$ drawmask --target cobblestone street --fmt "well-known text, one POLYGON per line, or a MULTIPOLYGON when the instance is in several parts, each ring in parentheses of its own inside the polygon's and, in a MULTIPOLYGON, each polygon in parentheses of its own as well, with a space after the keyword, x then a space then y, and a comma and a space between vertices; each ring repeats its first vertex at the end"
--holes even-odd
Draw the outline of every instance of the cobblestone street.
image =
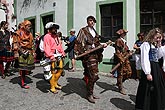
POLYGON ((95 90, 94 91, 96 95, 100 97, 100 99, 96 100, 96 104, 92 104, 88 102, 85 98, 86 94, 85 84, 82 79, 83 75, 82 74, 82 70, 78 70, 75 72, 68 72, 66 69, 66 73, 65 76, 60 78, 59 82, 63 87, 61 91, 60 90, 58 94, 52 94, 49 90, 49 83, 47 82, 43 79, 43 75, 42 68, 40 67, 36 67, 36 68, 30 76, 29 74, 27 80, 29 83, 30 87, 31 88, 27 90, 20 87, 20 81, 18 72, 9 77, 6 77, 6 79, 0 79, 0 110, 134 110, 134 108, 135 96, 138 84, 138 81, 132 80, 134 79, 127 80, 124 84, 125 90, 126 88, 127 95, 121 95, 118 91, 117 87, 115 86, 116 80, 115 78, 112 78, 101 75, 95 86, 95 90))

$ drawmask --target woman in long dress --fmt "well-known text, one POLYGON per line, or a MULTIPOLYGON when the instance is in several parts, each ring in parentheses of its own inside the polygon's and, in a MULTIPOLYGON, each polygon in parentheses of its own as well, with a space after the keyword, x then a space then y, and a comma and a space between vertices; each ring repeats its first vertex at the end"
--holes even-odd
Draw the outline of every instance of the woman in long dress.
POLYGON ((143 43, 140 47, 141 53, 141 62, 142 70, 143 70, 141 78, 139 84, 136 97, 136 101, 135 106, 136 110, 164 110, 165 106, 165 83, 163 79, 161 68, 159 65, 158 60, 160 57, 165 56, 165 47, 163 46, 161 46, 162 34, 161 30, 159 28, 155 28, 155 29, 150 30, 143 43))
POLYGON ((2 75, 1 77, 4 79, 6 75, 10 75, 9 70, 8 70, 10 66, 12 61, 13 61, 14 57, 13 52, 11 50, 10 38, 11 36, 10 32, 8 30, 8 23, 6 21, 2 21, 0 25, 1 25, 0 34, 0 71, 2 75), (6 65, 3 64, 7 63, 6 64, 6 65))

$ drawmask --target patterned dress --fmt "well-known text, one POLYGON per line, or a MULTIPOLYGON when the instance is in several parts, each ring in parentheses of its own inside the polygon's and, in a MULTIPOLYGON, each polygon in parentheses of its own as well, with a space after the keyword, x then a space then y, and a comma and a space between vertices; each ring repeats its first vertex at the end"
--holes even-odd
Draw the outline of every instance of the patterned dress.
POLYGON ((14 57, 13 56, 13 52, 11 50, 11 46, 9 41, 10 39, 10 32, 6 30, 4 31, 0 30, 0 61, 4 62, 8 62, 13 61, 14 57))

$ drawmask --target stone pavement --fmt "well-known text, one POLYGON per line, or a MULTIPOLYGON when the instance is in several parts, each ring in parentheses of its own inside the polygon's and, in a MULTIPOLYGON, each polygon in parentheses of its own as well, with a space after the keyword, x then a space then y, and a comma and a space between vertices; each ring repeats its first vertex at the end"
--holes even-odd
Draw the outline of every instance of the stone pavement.
POLYGON ((20 81, 18 72, 14 73, 12 76, 8 77, 5 79, 0 78, 0 110, 134 110, 135 95, 137 90, 138 83, 139 82, 132 79, 126 81, 124 84, 127 94, 125 96, 117 92, 118 90, 116 86, 115 87, 116 79, 112 78, 101 75, 95 86, 95 91, 94 89, 95 94, 101 98, 102 99, 97 99, 95 104, 89 103, 85 98, 86 94, 85 83, 81 80, 83 76, 82 74, 83 70, 78 70, 75 72, 68 72, 66 69, 66 74, 65 76, 60 78, 59 82, 63 87, 61 91, 60 90, 58 94, 52 94, 49 90, 49 83, 44 80, 43 79, 43 75, 42 68, 40 67, 36 67, 36 68, 30 76, 29 74, 27 80, 29 83, 30 87, 31 88, 27 90, 20 87, 20 81))

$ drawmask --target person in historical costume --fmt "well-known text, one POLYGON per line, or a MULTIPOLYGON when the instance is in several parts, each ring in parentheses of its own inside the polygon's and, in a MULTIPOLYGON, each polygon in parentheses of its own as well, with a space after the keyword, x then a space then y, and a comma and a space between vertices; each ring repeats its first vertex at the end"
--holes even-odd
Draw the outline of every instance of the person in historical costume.
POLYGON ((6 75, 10 75, 9 71, 8 70, 10 66, 12 61, 13 61, 14 58, 13 53, 11 49, 11 46, 10 41, 11 35, 9 31, 7 30, 8 28, 8 23, 6 21, 2 21, 0 25, 1 25, 0 34, 0 69, 2 76, 0 76, 4 79, 6 75))
POLYGON ((21 80, 21 87, 27 89, 30 87, 25 83, 25 75, 29 73, 29 71, 33 70, 35 68, 34 61, 35 50, 34 49, 34 45, 32 33, 30 32, 31 26, 32 25, 30 21, 26 20, 23 23, 22 21, 21 27, 17 32, 16 30, 15 36, 13 38, 13 48, 15 56, 16 57, 18 57, 19 67, 20 74, 21 80))
POLYGON ((135 59, 136 73, 136 79, 140 79, 141 68, 141 64, 140 61, 141 63, 140 59, 141 61, 140 54, 140 47, 143 42, 144 37, 144 33, 139 33, 137 34, 138 38, 138 41, 137 39, 133 47, 136 51, 135 52, 135 59))
POLYGON ((165 83, 162 74, 161 68, 159 64, 158 59, 164 56, 165 56, 165 46, 161 46, 162 34, 161 30, 159 28, 155 28, 151 30, 150 30, 146 37, 145 38, 143 43, 140 47, 141 53, 141 62, 143 73, 142 71, 141 77, 138 88, 136 96, 136 100, 135 105, 136 110, 164 110, 165 108, 165 83))
POLYGON ((44 47, 44 52, 47 60, 50 60, 51 66, 51 72, 52 76, 50 80, 49 79, 50 84, 51 88, 50 86, 50 91, 55 94, 58 93, 57 89, 61 89, 62 88, 58 83, 58 81, 63 71, 63 57, 65 57, 65 53, 62 47, 62 45, 59 38, 57 34, 57 30, 59 29, 59 25, 58 25, 54 23, 50 23, 47 28, 49 29, 49 31, 44 37, 44 43, 43 41, 44 46, 43 49, 44 47))
POLYGON ((18 50, 18 34, 16 33, 21 33, 18 31, 22 31, 24 28, 23 22, 22 22, 18 24, 18 28, 16 32, 14 32, 12 38, 13 36, 12 49, 13 53, 14 51, 14 63, 13 61, 14 65, 13 65, 16 71, 17 69, 18 71, 19 66, 18 59, 19 55, 18 50))
MULTIPOLYGON (((97 99, 100 97, 95 96, 93 93, 94 86, 95 82, 99 79, 98 74, 99 70, 98 69, 98 62, 99 64, 102 60, 103 54, 102 56, 103 49, 99 49, 99 50, 93 52, 80 58, 81 61, 84 68, 84 78, 83 78, 86 83, 87 93, 87 98, 89 102, 94 103, 95 103, 95 100, 93 99, 97 99)), ((95 22, 96 24, 96 19, 92 16, 88 16, 87 19, 87 26, 80 29, 76 39, 75 42, 74 50, 76 55, 80 55, 81 54, 86 52, 84 51, 87 51, 96 47, 100 45, 99 36, 95 29, 94 28, 95 22)), ((107 44, 103 44, 105 48, 107 45, 107 44)))
POLYGON ((126 43, 126 40, 124 39, 126 35, 127 32, 129 32, 123 29, 119 29, 116 33, 117 33, 119 37, 115 42, 115 53, 114 55, 115 59, 115 63, 121 63, 121 64, 117 69, 117 84, 116 84, 118 87, 120 93, 124 95, 126 95, 125 91, 123 87, 123 82, 130 77, 131 77, 132 73, 131 67, 130 64, 129 57, 125 59, 125 58, 129 53, 130 55, 130 51, 126 43))

